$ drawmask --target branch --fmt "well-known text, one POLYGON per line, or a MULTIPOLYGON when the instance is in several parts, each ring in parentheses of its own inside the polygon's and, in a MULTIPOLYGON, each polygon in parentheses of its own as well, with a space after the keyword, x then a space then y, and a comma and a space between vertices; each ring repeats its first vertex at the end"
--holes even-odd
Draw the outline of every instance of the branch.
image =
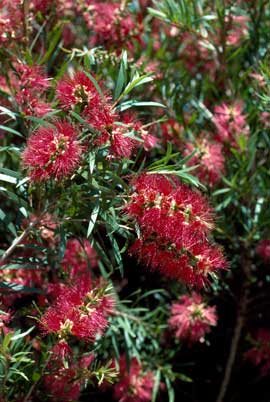
POLYGON ((230 380, 234 364, 239 343, 241 335, 245 320, 245 316, 247 308, 247 303, 248 289, 246 289, 241 299, 240 300, 240 304, 237 316, 232 340, 229 354, 225 370, 224 376, 216 402, 223 402, 224 398, 225 397, 230 380))
POLYGON ((224 376, 220 389, 216 402, 223 402, 229 385, 235 361, 239 343, 245 322, 247 310, 249 299, 250 288, 249 288, 251 272, 251 261, 247 258, 243 258, 243 272, 245 277, 242 290, 242 294, 240 298, 239 304, 234 331, 232 339, 228 359, 226 365, 224 376))

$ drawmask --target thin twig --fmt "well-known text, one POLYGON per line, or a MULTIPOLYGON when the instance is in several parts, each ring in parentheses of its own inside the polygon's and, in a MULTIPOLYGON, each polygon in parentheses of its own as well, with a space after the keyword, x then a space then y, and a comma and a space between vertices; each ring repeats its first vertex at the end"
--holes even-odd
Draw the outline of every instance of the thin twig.
POLYGON ((41 217, 38 218, 40 219, 37 219, 30 223, 28 227, 23 231, 21 235, 16 238, 11 245, 5 252, 2 256, 0 260, 1 264, 2 263, 7 260, 14 251, 17 246, 24 240, 32 229, 41 219, 41 217))

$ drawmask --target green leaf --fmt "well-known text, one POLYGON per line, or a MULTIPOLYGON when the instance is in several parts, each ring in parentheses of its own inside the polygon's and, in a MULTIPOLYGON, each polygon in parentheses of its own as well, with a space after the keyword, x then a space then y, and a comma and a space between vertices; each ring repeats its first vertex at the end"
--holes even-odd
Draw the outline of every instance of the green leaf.
POLYGON ((150 7, 147 8, 147 9, 150 15, 154 16, 155 17, 159 18, 166 21, 167 17, 166 13, 160 11, 152 8, 150 7))
POLYGON ((155 374, 155 380, 153 389, 151 402, 155 402, 156 400, 159 389, 160 383, 161 373, 159 369, 158 369, 155 374))
POLYGON ((118 346, 116 339, 116 338, 113 333, 111 337, 113 347, 115 352, 115 354, 118 360, 120 359, 120 354, 118 346))
POLYGON ((10 373, 12 371, 16 376, 18 375, 22 377, 27 381, 29 381, 28 377, 21 371, 20 371, 16 369, 10 369, 10 373))
POLYGON ((114 97, 114 99, 117 99, 119 97, 126 82, 127 78, 126 69, 127 71, 127 52, 124 50, 122 53, 121 62, 117 80, 115 88, 114 97))
POLYGON ((81 123, 85 124, 85 120, 77 113, 74 111, 73 110, 70 114, 78 121, 81 123))
POLYGON ((0 208, 0 218, 3 222, 5 220, 6 216, 5 212, 0 208))
POLYGON ((213 196, 217 196, 221 194, 227 193, 228 192, 232 190, 229 188, 223 188, 225 189, 220 189, 213 192, 212 195, 213 196))
POLYGON ((95 166, 96 153, 94 151, 90 151, 92 152, 89 152, 89 169, 91 174, 93 174, 93 173, 95 166))
MULTIPOLYGON (((99 259, 98 264, 99 268, 102 276, 103 277, 107 279, 109 278, 109 275, 105 268, 105 267, 102 261, 100 260, 99 259)), ((99 251, 99 252, 101 255, 103 251, 101 248, 101 246, 98 251, 99 251), (102 250, 102 252, 100 251, 102 250)), ((106 254, 104 253, 102 254, 104 255, 106 254)))
POLYGON ((2 350, 4 353, 7 349, 10 343, 12 335, 13 335, 13 332, 10 332, 6 334, 3 341, 2 346, 2 350))
POLYGON ((123 265, 123 263, 120 249, 116 240, 114 236, 109 233, 108 232, 108 236, 111 242, 113 250, 114 255, 116 262, 118 265, 119 270, 122 277, 124 276, 123 265))
POLYGON ((200 182, 198 178, 188 173, 186 173, 196 167, 191 167, 191 168, 179 170, 175 170, 175 166, 169 167, 171 166, 168 166, 164 168, 157 168, 154 170, 145 172, 148 174, 157 174, 155 173, 166 175, 175 175, 179 177, 185 182, 194 186, 204 188, 205 190, 205 186, 201 183, 200 182))
POLYGON ((24 137, 21 133, 11 128, 6 126, 0 125, 0 129, 16 135, 20 137, 24 137))
POLYGON ((203 116, 207 119, 212 121, 213 119, 213 115, 209 109, 200 101, 196 100, 192 100, 191 103, 197 110, 199 110, 203 116))
POLYGON ((29 329, 22 333, 20 333, 20 331, 11 337, 11 340, 14 341, 24 337, 30 333, 31 332, 32 332, 35 327, 36 326, 33 326, 29 328, 29 329))
MULTIPOLYGON (((39 28, 29 48, 28 52, 32 52, 33 49, 37 41, 45 27, 47 23, 46 19, 41 26, 39 28)), ((29 57, 31 57, 31 54, 29 54, 29 57)), ((29 62, 28 63, 29 65, 29 62)))
POLYGON ((153 81, 153 77, 150 77, 149 74, 145 74, 141 76, 140 77, 137 73, 133 78, 132 81, 129 82, 122 94, 124 96, 131 92, 135 87, 145 84, 145 83, 153 81))
POLYGON ((190 383, 193 382, 192 378, 189 377, 181 373, 177 373, 177 379, 178 377, 181 381, 190 383))
POLYGON ((56 48, 58 44, 61 37, 62 31, 62 26, 57 25, 51 32, 49 37, 48 44, 49 42, 49 47, 39 64, 43 65, 44 64, 48 61, 50 57, 56 48))
POLYGON ((147 101, 144 102, 135 100, 131 100, 124 102, 117 106, 117 110, 121 111, 121 112, 126 110, 132 107, 142 107, 146 106, 147 107, 158 107, 165 108, 167 107, 162 104, 157 102, 147 101))
MULTIPOLYGON (((39 118, 35 116, 25 116, 25 119, 28 120, 35 122, 37 124, 37 128, 39 126, 52 127, 53 129, 54 125, 46 120, 45 119, 45 115, 43 118, 39 118)), ((35 127, 33 131, 35 131, 36 128, 35 127)))
POLYGON ((196 148, 195 150, 193 150, 191 154, 189 154, 185 157, 179 161, 179 164, 183 165, 187 163, 197 152, 196 148))
POLYGON ((5 147, 0 147, 0 152, 14 153, 15 154, 20 155, 21 151, 19 147, 13 146, 3 146, 5 147))
POLYGON ((6 108, 7 107, 0 106, 0 115, 7 115, 13 119, 13 120, 17 120, 16 119, 18 115, 15 113, 6 108))
POLYGON ((9 191, 5 188, 4 187, 0 187, 0 192, 1 192, 7 196, 10 199, 21 206, 23 206, 27 208, 29 206, 27 202, 20 198, 15 194, 14 193, 9 191))
POLYGON ((26 177, 24 178, 18 182, 17 186, 15 187, 18 188, 27 182, 31 180, 30 179, 29 177, 26 177))
POLYGON ((0 173, 3 173, 5 175, 9 176, 9 177, 18 179, 21 178, 21 173, 16 171, 11 170, 6 168, 0 167, 0 173))
POLYGON ((95 205, 91 214, 91 215, 88 227, 87 234, 87 239, 90 236, 93 230, 99 213, 100 207, 99 201, 97 201, 96 205, 95 205))
POLYGON ((60 238, 59 251, 58 256, 59 254, 59 258, 61 261, 64 256, 66 249, 66 234, 64 229, 62 225, 61 225, 59 230, 60 234, 60 238))
POLYGON ((175 395, 174 390, 171 383, 170 379, 167 377, 165 377, 165 381, 167 388, 169 402, 174 402, 175 400, 175 395))
POLYGON ((16 184, 17 183, 17 179, 8 175, 4 174, 1 174, 0 172, 0 181, 4 181, 12 184, 16 184))
POLYGON ((36 265, 30 264, 21 264, 17 263, 19 264, 8 264, 2 265, 0 266, 0 270, 6 270, 4 269, 13 270, 19 270, 23 269, 28 270, 40 270, 40 268, 39 266, 35 264, 36 265))
POLYGON ((99 85, 96 79, 88 72, 84 71, 84 72, 94 85, 96 89, 101 97, 103 101, 107 101, 106 100, 100 86, 99 85))
POLYGON ((29 287, 13 283, 2 281, 0 283, 0 291, 5 291, 20 292, 33 293, 40 294, 44 294, 45 292, 43 290, 31 287, 29 287))
POLYGON ((11 222, 7 225, 7 227, 14 236, 17 237, 17 233, 15 225, 11 222))

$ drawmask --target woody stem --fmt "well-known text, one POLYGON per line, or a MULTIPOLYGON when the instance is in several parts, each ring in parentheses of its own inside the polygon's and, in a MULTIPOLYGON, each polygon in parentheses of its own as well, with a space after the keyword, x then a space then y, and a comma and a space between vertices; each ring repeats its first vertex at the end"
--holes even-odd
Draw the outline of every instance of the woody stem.
POLYGON ((232 339, 229 353, 225 369, 224 376, 219 392, 216 402, 223 402, 227 392, 231 377, 235 361, 239 343, 245 322, 247 310, 249 299, 250 287, 249 289, 251 270, 251 264, 249 260, 243 261, 243 272, 245 277, 242 289, 242 294, 240 297, 235 326, 232 339))

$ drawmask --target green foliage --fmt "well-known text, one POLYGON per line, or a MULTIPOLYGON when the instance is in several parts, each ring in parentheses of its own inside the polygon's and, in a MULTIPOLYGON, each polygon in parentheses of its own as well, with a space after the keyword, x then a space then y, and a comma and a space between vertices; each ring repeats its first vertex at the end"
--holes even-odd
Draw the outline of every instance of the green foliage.
POLYGON ((0 377, 1 389, 0 393, 2 401, 15 401, 16 395, 19 396, 22 389, 24 388, 25 384, 30 382, 29 374, 31 371, 35 362, 33 358, 33 354, 31 342, 25 342, 25 337, 33 331, 34 327, 32 327, 23 333, 19 330, 14 332, 9 332, 5 335, 1 333, 0 343, 1 341, 0 352, 0 377))
MULTIPOLYGON (((214 234, 227 255, 228 269, 221 273, 221 281, 214 275, 207 289, 213 292, 207 297, 219 305, 220 324, 214 333, 220 350, 231 341, 234 316, 243 311, 241 334, 253 326, 267 324, 267 315, 261 307, 269 302, 269 274, 265 263, 256 250, 259 240, 270 238, 269 227, 270 170, 269 165, 269 115, 263 120, 263 113, 270 112, 269 26, 270 10, 268 2, 261 0, 249 2, 174 0, 153 1, 148 9, 136 0, 122 3, 117 27, 121 29, 121 14, 134 20, 135 36, 110 46, 110 38, 100 45, 89 41, 95 33, 96 25, 89 29, 82 13, 78 19, 70 10, 62 16, 56 13, 56 5, 46 16, 40 11, 25 22, 23 41, 2 47, 0 54, 1 89, 0 126, 0 198, 0 287, 3 299, 15 300, 15 316, 8 333, 0 320, 0 399, 4 401, 48 400, 50 396, 44 396, 43 377, 49 373, 47 366, 51 354, 49 350, 60 339, 51 335, 41 340, 35 336, 39 329, 29 328, 29 320, 39 321, 53 299, 48 291, 51 284, 65 282, 69 276, 62 266, 68 239, 75 238, 82 243, 87 238, 98 255, 98 267, 94 269, 88 261, 93 280, 102 277, 111 285, 116 304, 115 310, 110 316, 108 330, 104 336, 98 336, 94 344, 88 345, 68 339, 77 358, 94 352, 95 361, 82 372, 81 389, 86 391, 102 384, 115 382, 119 372, 113 367, 124 353, 128 366, 135 356, 146 371, 152 371, 154 376, 152 402, 162 400, 177 401, 179 388, 190 395, 188 384, 194 380, 191 368, 195 358, 205 346, 210 347, 211 338, 193 354, 183 341, 173 338, 167 325, 172 302, 189 291, 181 284, 158 277, 147 267, 137 267, 129 255, 129 247, 140 234, 138 225, 128 219, 125 210, 132 192, 132 179, 141 173, 165 175, 168 179, 177 176, 180 181, 208 196, 217 218, 214 234), (21 163, 21 156, 29 136, 41 127, 53 127, 56 118, 65 119, 77 127, 79 143, 84 147, 82 162, 73 175, 62 180, 51 179, 42 183, 33 183, 21 163), (125 137, 139 143, 137 151, 129 158, 111 156, 109 142, 97 145, 101 133, 85 117, 83 105, 78 104, 66 111, 57 99, 57 84, 62 77, 82 70, 94 86, 103 102, 110 102, 110 111, 116 114, 114 125, 125 132, 125 137), (207 182, 207 174, 199 176, 198 172, 207 158, 207 149, 200 150, 201 138, 220 145, 216 138, 215 106, 225 103, 229 107, 241 100, 248 134, 239 131, 236 139, 222 144, 225 161, 221 179, 213 185, 207 182), (52 110, 42 116, 23 111, 14 85, 16 63, 31 66, 39 66, 52 78, 44 97, 50 104, 52 110), (146 151, 138 128, 122 121, 125 114, 131 114, 134 122, 140 121, 142 129, 157 138, 157 145, 146 151), (56 217, 56 223, 50 237, 44 239, 42 219, 48 215, 56 217), (72 45, 65 41, 65 29, 70 26, 78 35, 72 45), (36 338, 40 342, 41 352, 32 346, 36 338), (181 362, 183 348, 188 362, 181 362), (243 296, 248 300, 243 308, 243 296), (236 311, 232 315, 232 303, 236 311)), ((211 373, 214 378, 224 364, 224 356, 216 356, 211 373)), ((213 379, 208 372, 199 374, 201 383, 212 384, 213 379)), ((246 346, 241 347, 233 346, 240 354, 246 346)), ((110 137, 114 128, 105 127, 110 137)), ((86 14, 92 18, 95 12, 87 10, 86 14)))

